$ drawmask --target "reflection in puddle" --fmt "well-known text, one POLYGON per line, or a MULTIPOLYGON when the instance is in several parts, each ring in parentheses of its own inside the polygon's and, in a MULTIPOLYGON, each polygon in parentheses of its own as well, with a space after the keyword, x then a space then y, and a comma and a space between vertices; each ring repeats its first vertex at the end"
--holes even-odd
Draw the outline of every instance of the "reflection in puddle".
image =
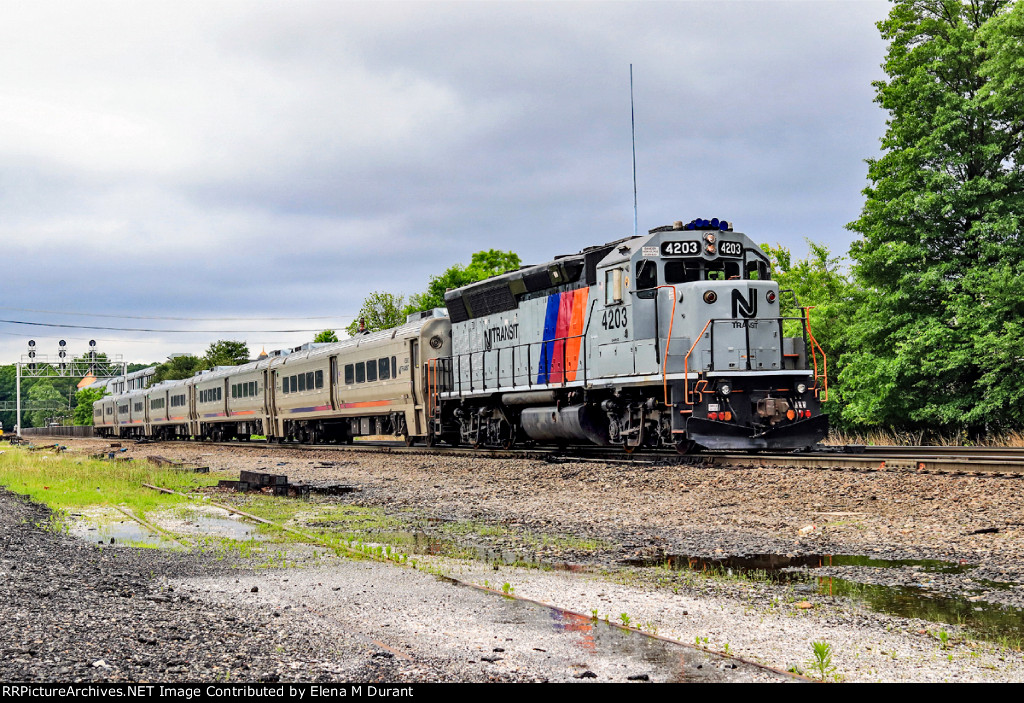
MULTIPOLYGON (((162 534, 153 531, 132 520, 125 519, 101 523, 99 526, 89 523, 82 523, 70 529, 72 536, 94 543, 113 544, 126 543, 133 546, 165 548, 180 546, 162 534)), ((257 532, 257 525, 229 517, 215 517, 210 515, 192 513, 184 520, 175 520, 175 525, 168 530, 171 534, 180 535, 184 538, 206 537, 225 538, 238 541, 261 541, 268 538, 257 532)), ((164 529, 164 524, 157 523, 159 528, 164 529)))
POLYGON ((98 527, 86 525, 80 525, 72 528, 71 535, 94 543, 109 544, 125 543, 129 543, 136 546, 161 547, 168 547, 175 546, 173 542, 131 520, 118 521, 120 522, 106 523, 98 527))
POLYGON ((1012 588, 1011 584, 975 579, 971 580, 954 596, 929 588, 931 581, 912 578, 913 585, 885 585, 864 583, 831 575, 822 576, 813 572, 817 568, 862 567, 877 569, 901 569, 913 575, 927 574, 956 576, 967 573, 976 566, 936 560, 887 560, 858 555, 802 555, 758 554, 714 559, 674 555, 657 558, 629 560, 629 564, 636 566, 658 566, 672 569, 716 573, 728 576, 741 574, 752 578, 778 583, 798 584, 795 590, 854 599, 876 611, 902 617, 917 618, 929 621, 963 625, 983 637, 997 639, 1007 636, 1024 639, 1024 609, 996 604, 976 599, 985 592, 1012 588))
MULTIPOLYGON (((498 622, 534 629, 537 634, 531 638, 547 649, 537 650, 554 659, 562 658, 571 663, 573 678, 584 680, 593 677, 595 681, 625 683, 631 680, 648 680, 654 682, 688 682, 763 681, 768 680, 793 681, 798 679, 745 662, 648 636, 638 631, 624 630, 582 615, 526 601, 495 595, 502 602, 498 622), (553 633, 559 636, 556 644, 547 640, 542 633, 553 633)), ((458 581, 446 579, 459 586, 466 587, 458 581)))

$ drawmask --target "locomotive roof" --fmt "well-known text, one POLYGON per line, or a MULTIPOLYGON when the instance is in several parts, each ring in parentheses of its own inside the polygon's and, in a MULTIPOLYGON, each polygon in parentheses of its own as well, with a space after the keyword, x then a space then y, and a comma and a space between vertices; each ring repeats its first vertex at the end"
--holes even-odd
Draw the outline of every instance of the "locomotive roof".
POLYGON ((479 317, 516 308, 518 299, 527 294, 555 288, 579 281, 584 276, 587 285, 594 285, 596 281, 596 271, 598 264, 616 248, 626 242, 643 239, 643 236, 631 236, 605 244, 586 248, 575 254, 558 256, 553 260, 543 264, 528 266, 455 289, 445 293, 445 302, 453 323, 461 322, 472 317, 479 317))

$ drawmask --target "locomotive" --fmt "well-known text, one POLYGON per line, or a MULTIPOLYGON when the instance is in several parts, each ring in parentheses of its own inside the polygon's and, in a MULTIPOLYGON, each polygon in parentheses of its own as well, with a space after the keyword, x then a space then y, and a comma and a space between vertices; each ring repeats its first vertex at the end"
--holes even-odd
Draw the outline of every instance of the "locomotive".
POLYGON ((429 392, 440 399, 432 421, 432 434, 459 438, 464 443, 509 446, 523 438, 541 442, 619 445, 629 451, 642 446, 674 446, 683 453, 697 448, 743 450, 805 449, 824 437, 829 429, 820 405, 826 394, 826 358, 813 336, 806 308, 800 318, 781 317, 778 284, 770 280, 769 260, 751 239, 717 218, 659 227, 645 235, 626 238, 450 291, 444 298, 452 321, 453 355, 436 361, 429 392), (799 334, 786 336, 787 327, 799 334))
POLYGON ((755 243, 722 219, 679 222, 446 292, 445 309, 413 314, 405 325, 296 353, 222 369, 97 401, 93 409, 97 431, 104 435, 228 439, 263 434, 271 441, 352 441, 356 436, 390 434, 414 443, 510 447, 523 442, 564 445, 587 444, 623 447, 673 447, 684 453, 702 448, 721 450, 800 450, 822 439, 829 429, 820 404, 827 396, 827 361, 811 330, 807 307, 799 317, 782 317, 779 285, 771 280, 768 259, 755 243))

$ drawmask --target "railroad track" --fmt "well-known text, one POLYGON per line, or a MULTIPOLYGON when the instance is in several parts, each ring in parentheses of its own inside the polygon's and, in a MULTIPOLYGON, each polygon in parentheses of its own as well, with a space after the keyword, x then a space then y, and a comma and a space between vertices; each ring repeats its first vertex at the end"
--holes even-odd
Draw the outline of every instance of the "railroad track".
POLYGON ((410 447, 399 441, 361 441, 351 445, 332 445, 266 444, 259 442, 205 442, 198 446, 220 446, 261 451, 272 449, 298 452, 321 451, 435 456, 439 454, 492 459, 544 460, 554 463, 587 462, 646 465, 695 465, 731 468, 781 467, 825 470, 892 471, 962 475, 981 474, 996 476, 1024 476, 1024 447, 1016 448, 948 446, 873 446, 853 445, 829 447, 820 446, 814 451, 779 454, 739 454, 710 452, 683 456, 671 450, 640 450, 628 454, 621 449, 592 446, 581 446, 565 448, 542 447, 502 449, 415 445, 410 447))
POLYGON ((765 466, 833 470, 892 471, 962 475, 973 474, 1024 476, 1024 448, 962 447, 927 447, 853 446, 826 448, 809 452, 778 454, 752 454, 706 453, 690 455, 680 455, 670 450, 645 450, 627 454, 623 450, 600 447, 576 447, 561 449, 546 447, 499 449, 456 447, 405 446, 402 442, 361 442, 351 445, 304 445, 282 444, 271 445, 231 442, 217 443, 218 446, 243 447, 264 450, 269 447, 298 451, 326 451, 394 454, 399 455, 444 455, 496 459, 521 459, 544 460, 554 463, 585 462, 649 465, 657 464, 694 465, 746 468, 765 466))

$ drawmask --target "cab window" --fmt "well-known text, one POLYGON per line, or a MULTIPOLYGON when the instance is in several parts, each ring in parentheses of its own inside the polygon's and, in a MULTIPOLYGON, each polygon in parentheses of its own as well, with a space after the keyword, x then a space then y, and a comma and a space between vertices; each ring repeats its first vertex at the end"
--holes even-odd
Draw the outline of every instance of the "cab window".
POLYGON ((636 273, 635 278, 637 290, 643 290, 657 287, 658 281, 657 265, 655 261, 648 259, 642 259, 636 263, 636 273))

